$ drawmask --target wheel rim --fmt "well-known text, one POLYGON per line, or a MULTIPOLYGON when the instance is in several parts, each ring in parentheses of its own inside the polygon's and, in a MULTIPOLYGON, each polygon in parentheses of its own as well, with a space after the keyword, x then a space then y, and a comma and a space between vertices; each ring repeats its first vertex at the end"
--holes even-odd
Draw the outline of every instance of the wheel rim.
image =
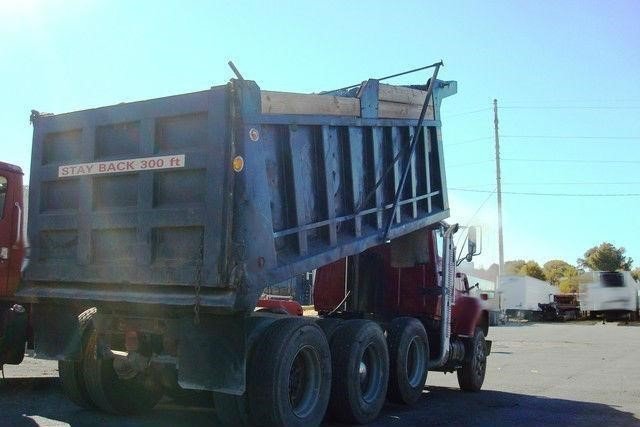
POLYGON ((485 351, 485 347, 484 342, 479 340, 476 345, 476 349, 474 357, 475 359, 475 372, 477 377, 480 378, 484 375, 485 366, 486 362, 485 351))
POLYGON ((378 396, 382 381, 382 367, 379 355, 372 342, 370 343, 363 352, 358 368, 358 374, 360 382, 360 387, 362 398, 366 403, 370 403, 376 400, 378 396))
POLYGON ((407 367, 407 379, 410 386, 414 388, 424 385, 425 384, 420 384, 424 373, 426 369, 426 350, 423 342, 416 336, 414 336, 409 343, 406 354, 405 366, 407 367))
POLYGON ((310 346, 305 346, 299 349, 294 359, 290 370, 289 383, 289 400, 293 411, 296 416, 302 418, 306 417, 314 409, 319 398, 321 377, 321 365, 319 356, 316 350, 310 346))

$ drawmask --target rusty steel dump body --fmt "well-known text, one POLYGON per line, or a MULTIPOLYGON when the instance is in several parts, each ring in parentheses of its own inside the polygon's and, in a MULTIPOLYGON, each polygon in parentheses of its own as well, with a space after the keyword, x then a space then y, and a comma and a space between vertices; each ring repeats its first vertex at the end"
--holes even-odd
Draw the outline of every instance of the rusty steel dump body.
POLYGON ((440 100, 456 92, 456 83, 436 80, 414 156, 407 162, 409 146, 425 96, 424 88, 389 86, 370 79, 350 96, 312 95, 262 91, 253 81, 232 80, 229 84, 194 93, 55 115, 35 115, 30 187, 29 222, 30 258, 19 295, 29 301, 70 301, 91 303, 130 303, 171 307, 196 305, 211 312, 251 312, 264 287, 381 244, 401 174, 409 166, 408 177, 387 237, 392 239, 440 221, 449 215, 440 129, 440 100))

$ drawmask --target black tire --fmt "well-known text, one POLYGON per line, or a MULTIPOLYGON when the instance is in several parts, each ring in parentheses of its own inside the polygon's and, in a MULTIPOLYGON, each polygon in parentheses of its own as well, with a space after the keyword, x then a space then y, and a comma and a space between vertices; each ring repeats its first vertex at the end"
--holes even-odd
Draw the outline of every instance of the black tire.
POLYGON ((331 357, 328 343, 320 327, 310 320, 299 318, 284 318, 275 321, 263 332, 251 354, 248 366, 247 387, 247 399, 250 417, 253 424, 264 426, 293 426, 307 427, 320 425, 325 414, 329 399, 331 383, 331 357))
POLYGON ((474 335, 466 344, 466 354, 462 367, 457 370, 457 376, 459 385, 462 390, 476 392, 480 390, 484 381, 486 370, 487 351, 484 333, 481 328, 476 327, 474 335))
POLYGON ((422 395, 428 372, 429 354, 429 345, 426 331, 421 322, 414 318, 408 317, 400 317, 392 321, 387 332, 387 341, 389 353, 389 383, 386 397, 393 402, 411 405, 416 403, 422 395))
POLYGON ((58 361, 58 367, 61 384, 63 390, 68 399, 81 408, 90 409, 95 408, 95 404, 91 399, 88 393, 85 382, 83 372, 82 353, 85 349, 86 339, 93 329, 91 322, 96 312, 96 308, 91 308, 78 315, 77 338, 80 342, 77 344, 80 350, 80 356, 78 360, 62 360, 58 361))
POLYGON ((326 317, 324 318, 319 318, 316 322, 323 332, 326 338, 329 344, 334 333, 343 323, 343 319, 337 318, 326 317))
POLYGON ((0 306, 0 367, 5 364, 17 365, 23 362, 25 352, 25 346, 28 340, 29 316, 25 308, 18 304, 13 304, 12 307, 0 306))
POLYGON ((96 358, 97 333, 91 333, 88 337, 83 360, 83 373, 88 394, 97 407, 109 413, 124 415, 138 414, 153 408, 163 396, 163 388, 158 378, 151 373, 142 373, 131 379, 120 379, 113 368, 113 359, 100 359, 96 358))
POLYGON ((214 392, 213 395, 215 411, 218 418, 223 426, 228 427, 248 427, 252 425, 250 421, 246 399, 246 394, 238 396, 222 393, 214 392))
POLYGON ((386 341, 382 330, 375 322, 364 320, 348 320, 338 329, 331 340, 332 374, 331 398, 329 405, 329 416, 334 420, 346 423, 355 423, 364 424, 373 421, 378 415, 384 404, 387 389, 389 372, 389 359, 386 341))

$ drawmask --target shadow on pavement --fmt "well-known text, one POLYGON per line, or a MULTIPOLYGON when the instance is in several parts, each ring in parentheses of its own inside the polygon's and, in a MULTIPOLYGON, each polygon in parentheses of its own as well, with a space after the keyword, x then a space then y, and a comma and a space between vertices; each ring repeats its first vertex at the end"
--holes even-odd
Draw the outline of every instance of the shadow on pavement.
POLYGON ((4 380, 0 379, 0 427, 11 426, 62 426, 66 425, 77 426, 121 426, 125 427, 178 426, 219 426, 211 399, 206 399, 203 393, 195 393, 191 396, 182 396, 180 404, 168 398, 164 398, 153 411, 143 415, 130 417, 122 417, 79 408, 69 401, 61 390, 58 378, 10 378, 4 380))
POLYGON ((456 388, 428 387, 421 400, 414 409, 396 405, 387 405, 378 420, 370 426, 465 426, 533 426, 550 425, 573 426, 640 426, 640 420, 631 413, 619 410, 612 406, 604 404, 543 397, 489 390, 473 393, 463 392, 456 388))
MULTIPOLYGON (((413 408, 404 406, 388 404, 375 422, 369 425, 373 427, 403 426, 537 426, 541 425, 586 426, 614 425, 619 426, 640 426, 640 420, 631 413, 619 410, 610 405, 486 390, 476 393, 466 393, 454 388, 428 387, 419 403, 413 408)), ((219 426, 212 405, 206 405, 201 395, 194 395, 193 406, 181 406, 168 399, 163 400, 151 413, 135 417, 121 417, 80 409, 68 401, 61 391, 57 378, 25 378, 0 381, 0 426, 58 426, 62 425, 81 426, 190 426, 219 426)), ((324 424, 325 427, 336 426, 340 424, 324 424)))

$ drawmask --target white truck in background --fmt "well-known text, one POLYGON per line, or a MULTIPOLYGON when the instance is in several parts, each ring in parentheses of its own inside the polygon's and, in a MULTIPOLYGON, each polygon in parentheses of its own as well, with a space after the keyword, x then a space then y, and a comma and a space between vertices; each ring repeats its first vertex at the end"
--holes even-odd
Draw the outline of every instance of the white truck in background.
POLYGON ((626 318, 633 321, 638 319, 640 306, 639 299, 640 287, 628 271, 609 272, 601 271, 585 272, 580 289, 580 298, 581 310, 592 318, 602 316, 606 320, 613 320, 621 318, 626 318))
POLYGON ((538 304, 543 303, 548 303, 553 300, 553 295, 558 292, 557 288, 544 281, 532 277, 526 276, 509 275, 500 277, 501 308, 506 312, 507 317, 521 317, 527 319, 535 320, 541 317, 541 310, 538 304))

